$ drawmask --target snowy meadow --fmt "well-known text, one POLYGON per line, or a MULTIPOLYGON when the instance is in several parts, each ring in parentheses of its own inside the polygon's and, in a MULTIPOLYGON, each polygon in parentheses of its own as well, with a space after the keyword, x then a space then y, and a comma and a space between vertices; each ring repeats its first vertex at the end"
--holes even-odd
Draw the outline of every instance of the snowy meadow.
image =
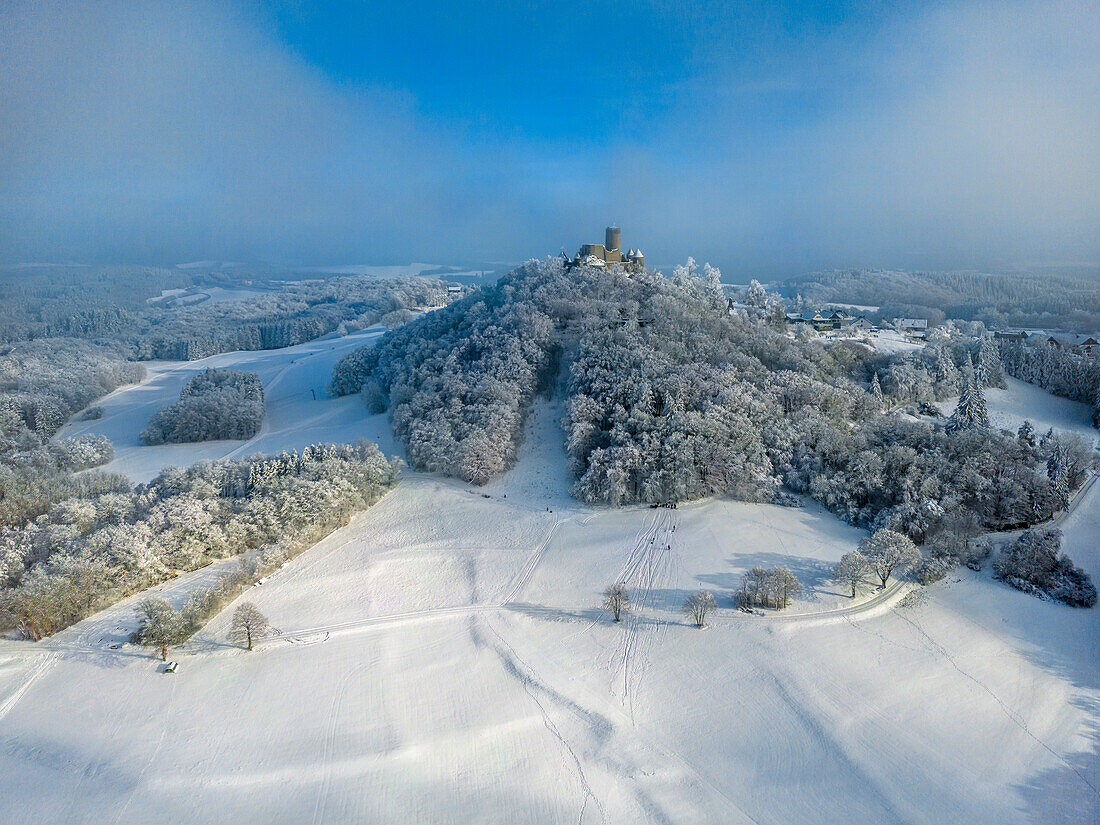
MULTIPOLYGON (((534 262, 442 309, 284 347, 226 352, 183 361, 128 361, 116 378, 60 407, 61 424, 36 431, 30 405, 6 404, 3 549, 6 637, 0 641, 0 818, 74 822, 205 821, 211 814, 254 822, 1093 822, 1100 813, 1098 613, 1064 603, 1064 582, 1100 575, 1092 407, 1010 376, 1009 354, 966 327, 944 324, 917 346, 814 335, 785 325, 776 295, 730 312, 710 268, 628 275, 534 262), (260 403, 257 425, 243 431, 197 430, 243 404, 260 403), (196 435, 173 444, 142 436, 154 420, 196 435), (264 619, 249 651, 237 629, 244 605, 264 619), (798 585, 784 597, 745 598, 787 574, 798 585), (626 594, 620 622, 603 605, 611 585, 626 594), (700 621, 684 607, 702 592, 714 601, 700 621), (1029 538, 1027 529, 1061 531, 1056 546, 1029 538), (868 566, 845 579, 837 564, 858 557, 868 566), (213 392, 213 418, 186 401, 213 392), (897 558, 884 583, 874 574, 892 551, 897 558)), ((25 384, 39 399, 62 398, 53 389, 25 384)))

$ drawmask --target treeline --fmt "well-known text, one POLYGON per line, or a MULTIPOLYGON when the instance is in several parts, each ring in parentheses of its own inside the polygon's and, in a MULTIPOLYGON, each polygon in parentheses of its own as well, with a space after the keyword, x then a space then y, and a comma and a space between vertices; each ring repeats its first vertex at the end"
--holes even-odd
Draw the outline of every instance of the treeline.
POLYGON ((34 266, 30 267, 0 267, 0 341, 14 341, 45 337, 65 337, 89 339, 105 338, 121 340, 139 333, 141 316, 149 310, 147 300, 161 294, 163 290, 188 288, 195 283, 194 276, 175 270, 147 267, 34 266))
POLYGON ((260 431, 265 412, 263 387, 257 374, 221 369, 209 369, 193 376, 182 388, 179 401, 156 412, 141 435, 144 444, 185 443, 226 439, 250 439, 260 431))
POLYGON ((361 392, 371 413, 389 409, 395 436, 405 445, 410 464, 419 469, 442 472, 482 485, 514 463, 524 420, 534 396, 554 362, 553 322, 532 302, 516 295, 533 285, 524 268, 496 285, 386 334, 376 346, 369 346, 344 356, 334 369, 330 388, 335 396, 361 392))
POLYGON ((142 359, 193 360, 224 352, 274 349, 297 345, 337 331, 346 333, 371 326, 385 317, 398 322, 402 312, 419 307, 444 305, 455 299, 444 282, 426 278, 407 278, 384 280, 359 276, 347 276, 286 285, 282 289, 245 300, 208 303, 171 309, 150 310, 147 326, 135 342, 137 356, 142 359))
POLYGON ((1009 375, 1049 390, 1053 394, 1092 405, 1093 411, 1093 425, 1100 427, 1100 356, 1078 353, 1050 345, 1030 347, 1018 342, 1002 340, 1000 344, 1000 353, 1005 369, 1009 375))
POLYGON ((132 488, 101 490, 53 504, 47 513, 26 525, 0 530, 0 628, 17 628, 31 640, 47 636, 134 592, 213 561, 271 545, 307 547, 373 503, 397 481, 397 466, 384 458, 375 445, 362 442, 354 446, 318 445, 298 454, 201 463, 187 469, 167 468, 150 483, 132 488))
POLYGON ((144 366, 131 360, 127 348, 118 345, 94 343, 72 339, 43 339, 7 345, 0 350, 0 416, 5 417, 3 439, 23 443, 30 439, 39 444, 53 436, 73 413, 122 385, 140 381, 145 375, 144 366), (12 422, 12 416, 18 419, 18 425, 12 422))
POLYGON ((998 274, 852 270, 807 274, 782 283, 784 293, 792 297, 798 294, 815 303, 840 302, 881 307, 880 315, 888 320, 897 317, 926 317, 937 322, 946 318, 981 321, 990 327, 1026 326, 1094 332, 1100 328, 1100 279, 1067 274, 998 274))

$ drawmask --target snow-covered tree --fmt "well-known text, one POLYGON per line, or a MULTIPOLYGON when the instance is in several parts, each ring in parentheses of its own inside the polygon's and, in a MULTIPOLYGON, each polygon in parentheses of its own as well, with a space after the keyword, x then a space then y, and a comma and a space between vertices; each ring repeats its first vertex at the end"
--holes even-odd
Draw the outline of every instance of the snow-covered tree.
POLYGON ((979 346, 978 362, 976 370, 980 383, 984 386, 1003 388, 1007 386, 1005 378, 1004 370, 999 351, 992 339, 982 336, 979 346))
POLYGON ((871 573, 871 568, 865 556, 858 550, 853 550, 843 555, 833 570, 832 579, 851 588, 851 597, 855 599, 857 586, 865 581, 867 576, 871 573))
POLYGON ((141 601, 138 610, 143 624, 140 632, 142 643, 159 649, 162 660, 167 660, 167 654, 170 646, 180 641, 184 631, 179 615, 166 600, 158 598, 151 598, 141 601))
POLYGON ((910 538, 892 530, 883 528, 861 542, 861 551, 872 571, 879 579, 884 588, 893 573, 903 573, 919 565, 921 561, 920 552, 910 538))
POLYGON ((988 428, 990 424, 983 390, 974 373, 973 366, 968 357, 968 362, 963 375, 960 395, 955 410, 948 421, 947 425, 948 431, 955 431, 979 428, 988 428))
POLYGON ((884 410, 886 406, 885 398, 881 386, 877 372, 873 375, 870 390, 876 409, 880 411, 884 410))
POLYGON ((1034 448, 1037 443, 1037 435, 1033 424, 1029 419, 1025 419, 1017 430, 1017 437, 1020 443, 1030 448, 1034 448))
POLYGON ((1032 529, 1025 532, 996 559, 993 566, 995 575, 1020 590, 1062 601, 1072 606, 1091 607, 1097 603, 1097 592, 1087 573, 1074 566, 1071 560, 1060 552, 1061 532, 1055 529, 1032 529))
POLYGON ((696 626, 700 628, 705 627, 707 615, 717 606, 713 594, 703 589, 688 597, 684 604, 683 609, 685 615, 689 616, 696 626))
POLYGON ((746 291, 744 300, 746 305, 752 307, 761 309, 766 307, 767 303, 767 294, 765 289, 761 283, 756 279, 752 279, 746 291))

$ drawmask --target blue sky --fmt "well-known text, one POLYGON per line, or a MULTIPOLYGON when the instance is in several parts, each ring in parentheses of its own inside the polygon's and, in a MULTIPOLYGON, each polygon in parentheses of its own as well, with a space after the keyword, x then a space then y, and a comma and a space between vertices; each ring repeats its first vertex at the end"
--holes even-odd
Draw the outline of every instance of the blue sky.
POLYGON ((831 267, 972 268, 1097 263, 1100 253, 1100 23, 1087 3, 384 3, 66 3, 43 0, 0 7, 0 259, 158 262, 210 259, 316 264, 431 261, 515 261, 601 238, 604 223, 614 220, 651 261, 711 260, 732 277, 773 276, 831 267))

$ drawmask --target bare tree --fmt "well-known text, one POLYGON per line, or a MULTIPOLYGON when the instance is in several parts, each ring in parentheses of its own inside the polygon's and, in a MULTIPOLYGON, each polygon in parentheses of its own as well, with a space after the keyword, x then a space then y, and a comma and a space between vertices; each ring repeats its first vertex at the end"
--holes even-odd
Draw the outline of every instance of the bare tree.
POLYGON ((921 563, 921 554, 910 538, 890 529, 880 529, 869 538, 861 542, 862 551, 875 575, 879 578, 883 587, 885 587, 892 573, 896 571, 902 573, 915 567, 921 563))
POLYGON ((851 587, 851 597, 855 599, 857 586, 864 581, 871 570, 867 558, 858 550, 854 550, 843 555, 833 570, 833 580, 851 587))
POLYGON ((257 607, 251 602, 245 602, 238 606, 234 613, 230 631, 230 638, 234 643, 247 645, 247 650, 252 651, 253 637, 261 637, 269 631, 269 624, 267 619, 257 607))
POLYGON ((604 592, 604 607, 612 613, 615 623, 620 621, 621 613, 629 608, 629 596, 624 583, 615 583, 606 588, 604 592))
POLYGON ((150 598, 141 602, 139 609, 144 625, 141 635, 142 643, 154 646, 159 649, 162 659, 166 661, 169 647, 182 639, 183 625, 178 614, 166 600, 157 598, 150 598))
POLYGON ((683 608, 684 613, 692 619, 697 627, 705 627, 707 614, 716 607, 716 602, 712 594, 705 590, 701 590, 690 596, 685 602, 683 608))
POLYGON ((802 589, 800 583, 791 571, 784 567, 776 567, 770 574, 769 579, 774 598, 776 610, 788 607, 789 600, 799 595, 802 589))

